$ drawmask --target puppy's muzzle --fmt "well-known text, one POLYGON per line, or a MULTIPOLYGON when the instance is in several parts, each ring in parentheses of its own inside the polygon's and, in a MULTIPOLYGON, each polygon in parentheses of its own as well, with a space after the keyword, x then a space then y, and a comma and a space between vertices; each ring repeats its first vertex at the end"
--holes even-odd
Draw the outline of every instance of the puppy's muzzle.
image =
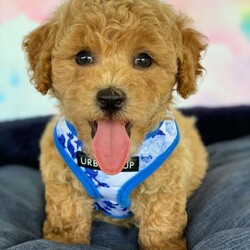
POLYGON ((126 100, 126 94, 121 90, 117 88, 109 87, 110 88, 103 89, 99 91, 98 92, 96 97, 97 99, 97 104, 101 110, 110 115, 111 115, 119 111, 124 107, 126 100))

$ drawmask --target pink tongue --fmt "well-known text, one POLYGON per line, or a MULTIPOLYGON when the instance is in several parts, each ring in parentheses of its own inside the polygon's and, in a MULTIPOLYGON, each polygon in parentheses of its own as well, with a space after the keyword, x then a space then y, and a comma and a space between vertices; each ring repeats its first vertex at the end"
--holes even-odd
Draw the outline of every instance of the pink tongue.
POLYGON ((92 145, 92 149, 96 160, 101 170, 106 174, 113 175, 117 174, 121 172, 127 160, 129 155, 130 145, 130 141, 124 125, 116 121, 108 120, 100 120, 98 122, 97 131, 93 139, 92 145))

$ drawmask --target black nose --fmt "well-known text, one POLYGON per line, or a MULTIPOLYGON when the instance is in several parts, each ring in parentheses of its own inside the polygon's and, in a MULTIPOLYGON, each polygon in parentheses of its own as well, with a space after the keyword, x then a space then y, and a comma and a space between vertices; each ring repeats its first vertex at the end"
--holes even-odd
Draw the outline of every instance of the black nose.
POLYGON ((104 111, 111 113, 118 111, 123 108, 124 104, 125 104, 126 96, 124 92, 122 90, 114 88, 107 88, 99 91, 98 90, 97 97, 97 102, 99 107, 104 111))

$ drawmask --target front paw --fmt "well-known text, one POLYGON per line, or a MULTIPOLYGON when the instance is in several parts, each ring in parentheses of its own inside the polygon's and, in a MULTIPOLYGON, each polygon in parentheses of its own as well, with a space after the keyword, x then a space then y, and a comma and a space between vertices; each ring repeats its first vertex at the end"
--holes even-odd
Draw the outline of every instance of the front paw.
POLYGON ((90 239, 89 234, 82 232, 77 228, 73 228, 73 227, 69 225, 67 227, 67 225, 60 227, 56 226, 52 226, 49 222, 50 221, 45 221, 43 231, 43 237, 44 239, 66 244, 82 244, 89 245, 90 241, 90 239))
POLYGON ((140 250, 187 250, 186 241, 185 239, 179 239, 175 241, 162 242, 161 244, 157 244, 157 243, 153 245, 145 245, 141 244, 140 246, 140 250))

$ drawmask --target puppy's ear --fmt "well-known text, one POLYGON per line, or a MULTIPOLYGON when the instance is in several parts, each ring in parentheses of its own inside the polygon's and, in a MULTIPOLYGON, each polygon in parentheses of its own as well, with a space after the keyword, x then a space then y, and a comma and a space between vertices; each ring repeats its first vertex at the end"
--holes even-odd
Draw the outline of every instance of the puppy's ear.
POLYGON ((197 77, 202 75, 204 69, 200 63, 201 57, 201 53, 205 50, 207 46, 206 41, 206 37, 197 31, 193 29, 188 27, 191 21, 187 18, 182 16, 177 16, 177 26, 179 30, 181 35, 180 50, 178 61, 177 91, 183 98, 187 98, 190 95, 196 92, 196 85, 197 77))
POLYGON ((45 95, 52 85, 51 67, 51 63, 52 51, 55 44, 55 40, 57 32, 57 26, 55 22, 51 21, 39 27, 26 36, 23 41, 23 48, 27 55, 30 67, 29 66, 31 81, 35 86, 38 91, 45 95))

